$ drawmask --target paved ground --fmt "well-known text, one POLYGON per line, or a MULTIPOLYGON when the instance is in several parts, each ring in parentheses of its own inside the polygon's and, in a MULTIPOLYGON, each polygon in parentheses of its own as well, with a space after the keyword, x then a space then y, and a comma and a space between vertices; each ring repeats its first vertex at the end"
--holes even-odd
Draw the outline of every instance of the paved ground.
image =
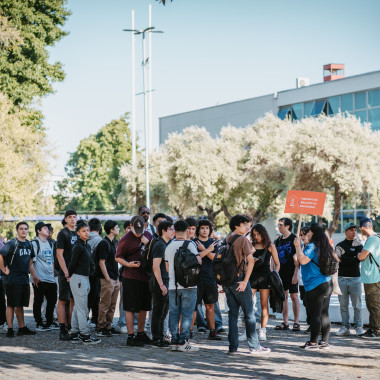
MULTIPOLYGON (((102 343, 95 346, 87 346, 58 341, 58 331, 40 332, 34 337, 17 337, 10 339, 0 334, 0 379, 70 379, 109 379, 118 378, 141 379, 198 379, 202 378, 207 379, 290 379, 380 379, 380 341, 369 341, 352 336, 348 337, 331 336, 331 351, 306 352, 297 347, 308 338, 305 333, 281 332, 273 331, 276 320, 270 320, 270 327, 268 331, 268 340, 265 345, 272 349, 272 353, 264 357, 257 358, 249 355, 247 343, 243 343, 239 349, 239 355, 230 356, 226 354, 228 346, 227 337, 221 342, 209 342, 205 334, 196 334, 194 340, 200 349, 199 353, 189 354, 150 347, 138 348, 127 348, 124 344, 126 339, 126 335, 104 338, 102 343)), ((333 326, 333 332, 337 331, 340 326, 333 326)), ((30 309, 27 314, 30 321, 30 309)))

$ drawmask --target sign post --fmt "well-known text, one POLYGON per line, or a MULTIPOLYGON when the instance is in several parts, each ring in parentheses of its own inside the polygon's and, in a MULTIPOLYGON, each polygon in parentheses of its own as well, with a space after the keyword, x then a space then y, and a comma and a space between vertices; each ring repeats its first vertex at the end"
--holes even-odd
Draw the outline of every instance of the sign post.
POLYGON ((297 232, 297 237, 299 237, 302 220, 304 215, 316 215, 321 216, 323 213, 325 202, 326 197, 326 193, 306 191, 288 190, 285 208, 284 212, 287 213, 300 214, 298 227, 297 232))

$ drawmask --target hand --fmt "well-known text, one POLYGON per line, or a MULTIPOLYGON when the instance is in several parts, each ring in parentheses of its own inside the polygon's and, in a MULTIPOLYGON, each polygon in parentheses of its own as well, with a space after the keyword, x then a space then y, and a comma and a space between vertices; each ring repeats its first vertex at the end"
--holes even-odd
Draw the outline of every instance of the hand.
POLYGON ((203 250, 204 252, 205 248, 203 244, 199 241, 196 241, 197 246, 198 250, 202 252, 203 250))
POLYGON ((291 283, 292 284, 294 285, 297 284, 298 280, 298 276, 294 275, 293 275, 291 283))
POLYGON ((296 249, 297 248, 301 247, 300 238, 297 236, 294 241, 294 245, 296 249))
POLYGON ((37 277, 34 277, 33 280, 34 285, 37 287, 38 287, 38 283, 42 281, 37 277))
POLYGON ((134 262, 129 262, 128 265, 128 267, 132 268, 136 268, 140 267, 140 262, 136 262, 132 261, 134 262))
POLYGON ((64 274, 67 280, 67 282, 70 282, 69 272, 67 271, 65 272, 64 273, 64 274))
POLYGON ((162 291, 162 295, 166 296, 165 295, 169 292, 168 291, 165 285, 163 283, 160 287, 161 291, 162 291))
POLYGON ((247 284, 245 281, 239 281, 238 284, 239 284, 236 290, 240 292, 244 292, 246 288, 247 284))
POLYGON ((3 271, 4 275, 8 276, 10 272, 10 271, 8 267, 9 266, 5 267, 5 270, 3 271))
POLYGON ((150 241, 144 236, 141 237, 141 242, 145 245, 150 241))

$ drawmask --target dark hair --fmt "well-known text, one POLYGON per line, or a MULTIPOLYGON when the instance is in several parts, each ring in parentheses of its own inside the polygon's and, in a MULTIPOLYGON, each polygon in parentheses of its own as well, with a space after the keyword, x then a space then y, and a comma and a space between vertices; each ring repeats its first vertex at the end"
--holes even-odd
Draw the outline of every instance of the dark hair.
POLYGON ((213 227, 212 223, 208 220, 206 219, 202 219, 204 220, 199 220, 198 223, 196 230, 196 236, 199 236, 200 227, 203 226, 208 226, 209 228, 209 237, 210 237, 213 231, 213 227))
POLYGON ((27 222, 23 221, 19 222, 18 222, 16 226, 16 230, 18 230, 21 225, 26 225, 29 230, 29 226, 27 222))
POLYGON ((167 232, 168 228, 169 228, 174 225, 173 224, 173 223, 169 221, 163 221, 161 222, 160 222, 157 228, 158 234, 161 238, 163 230, 164 231, 167 232))
POLYGON ((50 232, 54 231, 54 229, 51 223, 47 223, 46 225, 48 228, 50 232))
POLYGON ((262 240, 260 244, 266 249, 268 249, 269 248, 271 244, 271 240, 267 231, 265 227, 261 224, 255 224, 252 228, 250 233, 253 245, 258 244, 254 237, 253 231, 256 231, 260 235, 262 240))
POLYGON ((186 232, 186 231, 188 227, 189 226, 187 222, 183 220, 179 220, 174 223, 174 227, 176 232, 186 232))
POLYGON ((83 220, 79 220, 77 223, 76 228, 76 232, 77 232, 81 229, 85 227, 88 227, 88 224, 83 220))
POLYGON ((283 222, 284 224, 284 226, 289 226, 289 231, 292 232, 293 226, 293 222, 290 218, 284 217, 285 218, 281 218, 280 217, 279 222, 283 222))
POLYGON ((68 223, 65 221, 65 218, 63 218, 61 222, 63 227, 66 227, 64 226, 68 223))
POLYGON ((64 219, 69 216, 72 215, 77 215, 77 212, 73 209, 69 209, 67 210, 66 210, 64 215, 64 219))
POLYGON ((243 215, 250 221, 248 222, 253 222, 253 218, 250 214, 246 213, 244 214, 243 215))
POLYGON ((153 223, 157 221, 156 220, 160 218, 165 218, 166 220, 166 215, 163 213, 158 213, 154 215, 152 221, 153 219, 153 223))
POLYGON ((174 222, 173 218, 168 215, 165 215, 167 221, 174 223, 174 222))
POLYGON ((236 227, 240 226, 243 223, 248 223, 250 222, 248 218, 246 216, 239 214, 237 214, 230 219, 229 226, 231 231, 234 231, 236 227))
POLYGON ((145 206, 140 206, 138 210, 139 215, 140 213, 141 212, 143 208, 148 208, 146 209, 150 210, 149 207, 148 207, 144 205, 145 206))
POLYGON ((123 225, 124 230, 125 229, 130 226, 131 226, 131 220, 126 220, 123 225))
POLYGON ((306 235, 310 230, 310 227, 306 226, 302 227, 300 230, 300 235, 301 233, 306 235))
POLYGON ((110 234, 111 230, 115 228, 117 226, 117 222, 112 220, 107 220, 104 225, 104 229, 107 235, 110 234))
POLYGON ((330 242, 325 233, 325 227, 317 223, 311 223, 310 229, 313 234, 309 243, 314 243, 316 247, 316 252, 319 256, 319 262, 322 266, 325 263, 329 255, 331 255, 333 251, 333 247, 331 246, 330 242))
POLYGON ((90 231, 97 231, 100 235, 102 232, 102 226, 101 221, 97 218, 92 218, 88 221, 88 225, 90 229, 90 231))
POLYGON ((195 218, 191 217, 189 217, 185 219, 185 221, 188 225, 190 227, 197 227, 198 223, 198 222, 195 218))

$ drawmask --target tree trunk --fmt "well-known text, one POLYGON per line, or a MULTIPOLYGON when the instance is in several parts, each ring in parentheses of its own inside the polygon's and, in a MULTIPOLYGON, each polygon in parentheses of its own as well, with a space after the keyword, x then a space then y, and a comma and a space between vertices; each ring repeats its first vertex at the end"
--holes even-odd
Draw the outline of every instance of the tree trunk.
POLYGON ((341 209, 341 196, 340 187, 338 183, 334 181, 334 209, 333 220, 328 230, 330 234, 331 238, 337 229, 339 224, 340 213, 341 209))
POLYGON ((178 207, 176 206, 175 205, 174 210, 177 214, 180 220, 183 220, 184 219, 183 216, 180 211, 178 207))
POLYGON ((226 205, 224 203, 222 206, 222 210, 224 213, 224 214, 228 219, 229 221, 232 217, 232 216, 229 212, 226 205))

